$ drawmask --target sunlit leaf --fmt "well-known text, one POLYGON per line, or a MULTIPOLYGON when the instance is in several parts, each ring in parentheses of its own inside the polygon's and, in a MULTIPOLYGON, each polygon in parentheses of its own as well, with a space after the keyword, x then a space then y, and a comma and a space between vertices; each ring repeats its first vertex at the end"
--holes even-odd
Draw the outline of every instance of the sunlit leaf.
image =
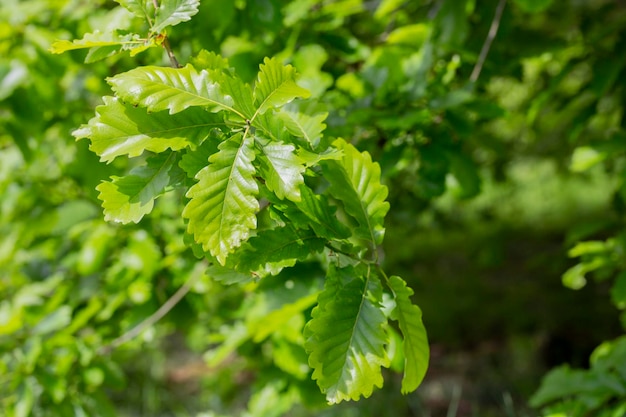
POLYGON ((238 114, 242 114, 233 108, 233 98, 222 93, 218 84, 209 78, 209 74, 206 70, 196 71, 192 66, 188 65, 183 68, 169 68, 153 66, 139 67, 106 79, 120 98, 133 104, 138 104, 153 112, 168 110, 172 115, 193 106, 200 106, 215 111, 226 110, 238 114))
POLYGON ((256 212, 260 207, 255 197, 258 193, 258 187, 254 178, 255 170, 252 164, 254 157, 252 138, 237 134, 220 144, 218 153, 211 156, 208 166, 200 171, 196 177, 199 182, 188 190, 187 196, 190 200, 183 212, 183 217, 189 219, 188 231, 193 234, 196 241, 201 244, 204 250, 210 252, 224 266, 227 255, 248 238, 251 229, 256 229, 256 212))
POLYGON ((169 26, 173 26, 183 22, 189 21, 191 17, 198 13, 198 8, 200 4, 200 0, 168 0, 164 1, 161 1, 159 7, 156 12, 156 16, 154 24, 151 29, 152 32, 159 33, 169 26))
POLYGON ((128 48, 143 45, 145 40, 137 39, 134 35, 130 34, 120 36, 112 32, 103 33, 96 31, 97 32, 85 34, 83 38, 79 40, 70 41, 64 40, 57 40, 51 45, 50 50, 53 54, 60 54, 72 50, 99 47, 110 47, 119 48, 126 47, 128 48))
POLYGON ((176 158, 174 153, 169 154, 164 153, 148 159, 146 166, 141 166, 132 170, 129 175, 122 177, 112 177, 112 181, 101 182, 96 188, 100 193, 98 197, 103 203, 105 220, 122 223, 139 222, 144 216, 152 211, 155 199, 163 193, 170 182, 170 171, 176 158))
POLYGON ((154 18, 155 12, 154 4, 155 4, 153 0, 114 0, 135 15, 145 21, 150 22, 154 18))
POLYGON ((265 58, 264 63, 260 65, 260 71, 258 75, 258 80, 255 86, 254 93, 254 98, 257 108, 257 112, 261 114, 271 108, 281 106, 291 101, 297 97, 307 98, 310 94, 307 90, 300 87, 295 83, 295 76, 296 72, 294 67, 290 65, 283 65, 276 59, 265 58))
POLYGON ((220 124, 218 117, 199 108, 192 108, 174 115, 170 115, 165 112, 151 113, 142 108, 137 108, 129 104, 124 104, 116 98, 110 97, 103 97, 104 105, 96 107, 96 116, 72 134, 77 138, 89 138, 91 142, 90 149, 101 157, 101 161, 110 162, 120 155, 126 155, 132 157, 141 155, 146 150, 158 153, 168 149, 179 150, 193 144, 200 144, 215 126, 220 124))
POLYGON ((303 173, 305 170, 302 160, 296 155, 294 146, 280 143, 270 143, 266 145, 261 145, 258 156, 258 160, 260 167, 260 174, 265 179, 267 187, 272 191, 281 199, 286 198, 293 201, 300 201, 300 185, 304 183, 303 173))

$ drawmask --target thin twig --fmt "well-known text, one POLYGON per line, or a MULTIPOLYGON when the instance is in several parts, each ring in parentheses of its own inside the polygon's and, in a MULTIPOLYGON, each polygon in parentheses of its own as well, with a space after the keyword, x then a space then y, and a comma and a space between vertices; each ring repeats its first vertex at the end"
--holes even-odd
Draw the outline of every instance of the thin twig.
MULTIPOLYGON (((166 51, 172 67, 177 68, 181 68, 181 66, 175 56, 170 46, 169 41, 166 35, 162 33, 162 40, 161 44, 164 48, 166 51)), ((159 5, 158 0, 152 0, 155 10, 155 14, 158 9, 159 9, 159 5)))
POLYGON ((165 49, 170 60, 172 67, 177 68, 181 68, 181 66, 175 56, 171 48, 168 40, 166 36, 164 35, 162 43, 162 45, 165 49))
POLYGON ((499 26, 503 12, 506 0, 500 0, 496 8, 495 14, 493 19, 489 30, 488 35, 483 46, 478 59, 474 68, 470 76, 470 82, 475 83, 479 76, 487 56, 492 43, 498 31, 499 26))
POLYGON ((161 319, 181 301, 190 290, 196 277, 199 274, 193 274, 161 307, 155 312, 130 330, 114 340, 109 344, 102 347, 98 350, 99 354, 104 355, 109 353, 121 345, 135 338, 148 328, 153 325, 161 319))

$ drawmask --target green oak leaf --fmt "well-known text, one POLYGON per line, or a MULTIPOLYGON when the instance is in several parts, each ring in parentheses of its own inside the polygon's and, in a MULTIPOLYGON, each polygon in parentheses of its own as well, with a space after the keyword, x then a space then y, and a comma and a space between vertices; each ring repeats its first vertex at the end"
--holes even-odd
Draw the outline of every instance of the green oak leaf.
POLYGON ((77 139, 89 138, 91 142, 90 149, 100 157, 102 161, 109 163, 119 156, 125 155, 131 157, 140 156, 145 150, 160 153, 167 149, 178 150, 185 148, 193 144, 200 144, 210 133, 211 129, 222 124, 217 115, 209 113, 199 108, 191 108, 183 112, 171 116, 165 112, 149 113, 143 108, 137 108, 129 104, 125 104, 116 98, 107 96, 103 98, 104 104, 96 107, 96 116, 72 133, 77 139))
POLYGON ((279 118, 283 121, 288 131, 294 136, 304 138, 314 149, 319 143, 326 126, 324 122, 329 113, 322 113, 313 115, 309 115, 305 113, 284 110, 278 113, 279 118))
POLYGON ((310 92, 296 84, 295 79, 296 69, 290 65, 282 65, 277 58, 265 58, 264 63, 260 65, 260 70, 258 74, 258 80, 254 89, 254 100, 257 107, 257 113, 262 114, 270 108, 279 107, 291 101, 297 97, 306 98, 310 96, 310 92))
POLYGON ((170 114, 174 114, 194 106, 204 107, 212 111, 220 111, 225 110, 236 114, 243 118, 243 114, 235 109, 232 97, 223 93, 220 89, 218 83, 211 79, 208 70, 196 71, 190 64, 182 68, 170 68, 154 66, 141 67, 107 78, 107 81, 118 96, 125 101, 145 107, 152 112, 168 110, 170 114))
POLYGON ((255 170, 252 163, 254 156, 252 137, 244 137, 240 132, 220 144, 219 152, 209 157, 209 165, 196 175, 197 183, 189 189, 186 195, 190 200, 183 211, 183 217, 189 219, 188 231, 193 234, 195 241, 201 244, 204 250, 210 252, 223 266, 228 255, 244 241, 248 239, 250 230, 256 228, 256 212, 260 207, 255 197, 258 193, 258 187, 255 181, 255 170))
POLYGON ((151 21, 155 14, 154 0, 114 0, 135 15, 135 16, 140 18, 147 22, 151 21))
POLYGON ((404 280, 397 276, 391 276, 388 281, 396 302, 395 315, 397 318, 403 337, 403 347, 405 362, 401 391, 404 394, 414 391, 419 385, 425 376, 428 366, 429 356, 429 348, 426 330, 422 321, 422 313, 419 307, 413 304, 410 299, 413 293, 404 280))
POLYGON ((85 34, 82 39, 70 41, 66 40, 58 40, 52 43, 49 51, 54 54, 60 54, 70 50, 85 49, 90 49, 85 59, 85 63, 92 63, 108 57, 117 53, 128 50, 132 56, 137 54, 156 45, 153 39, 142 39, 138 34, 120 34, 117 32, 110 32, 104 33, 98 31, 85 34))
POLYGON ((311 221, 310 225, 317 235, 329 239, 345 239, 351 236, 351 231, 342 223, 338 219, 335 214, 335 207, 331 206, 325 196, 321 195, 317 195, 309 188, 305 186, 301 186, 301 200, 297 202, 297 206, 301 212, 311 221))
POLYGON ((300 201, 300 185, 304 183, 303 173, 306 169, 302 161, 295 152, 295 147, 292 145, 286 145, 282 143, 274 143, 272 142, 266 145, 260 145, 257 157, 259 163, 261 176, 265 179, 267 188, 275 193, 280 199, 286 198, 292 201, 300 201))
POLYGON ((381 367, 388 367, 390 363, 384 347, 388 340, 388 336, 385 330, 386 318, 381 308, 382 290, 378 277, 364 268, 346 268, 342 274, 354 274, 347 284, 343 284, 335 269, 329 270, 324 289, 318 299, 318 306, 312 311, 312 319, 307 325, 306 334, 308 338, 305 347, 309 354, 309 365, 314 369, 313 376, 330 403, 337 403, 343 400, 358 400, 361 396, 368 397, 372 394, 374 387, 381 387, 383 383, 381 367))
POLYGON ((280 263, 277 269, 279 270, 283 267, 293 266, 297 260, 304 260, 314 253, 319 252, 323 249, 325 240, 318 237, 310 231, 301 231, 289 226, 265 230, 254 237, 250 238, 239 260, 238 267, 239 270, 256 270, 267 264, 280 263))
POLYGON ((388 194, 387 187, 380 183, 380 166, 372 160, 368 152, 361 153, 352 145, 339 138, 333 144, 337 149, 343 152, 342 160, 327 160, 322 163, 324 178, 330 182, 329 192, 337 199, 343 202, 345 210, 358 221, 359 225, 356 231, 357 235, 371 243, 372 248, 382 242, 384 234, 383 224, 385 215, 389 209, 389 203, 385 201, 388 194))
POLYGON ((151 29, 151 32, 156 33, 160 33, 167 27, 176 25, 182 22, 190 21, 191 17, 198 13, 198 8, 200 4, 200 0, 161 0, 158 10, 157 8, 154 24, 151 29))
POLYGON ((249 120, 253 117, 255 110, 253 98, 253 93, 250 85, 245 83, 239 78, 224 72, 217 70, 210 70, 210 77, 219 83, 221 90, 226 96, 231 98, 234 102, 233 107, 236 111, 236 115, 245 120, 249 120))
POLYGON ((267 138, 277 142, 293 142, 293 138, 286 129, 283 121, 279 118, 278 118, 274 112, 266 112, 266 113, 257 115, 252 123, 253 127, 257 128, 256 135, 267 137, 267 138))
POLYGON ((171 180, 170 171, 172 170, 175 159, 175 153, 163 153, 148 159, 146 165, 135 168, 127 175, 123 177, 114 176, 111 181, 102 182, 96 188, 100 193, 98 197, 103 203, 105 220, 126 224, 131 222, 138 223, 144 216, 152 211, 155 201, 165 190, 171 180))
POLYGON ((194 150, 189 149, 181 158, 179 165, 189 178, 194 178, 201 169, 205 168, 208 164, 209 157, 217 152, 219 143, 217 138, 211 137, 206 140, 194 150))

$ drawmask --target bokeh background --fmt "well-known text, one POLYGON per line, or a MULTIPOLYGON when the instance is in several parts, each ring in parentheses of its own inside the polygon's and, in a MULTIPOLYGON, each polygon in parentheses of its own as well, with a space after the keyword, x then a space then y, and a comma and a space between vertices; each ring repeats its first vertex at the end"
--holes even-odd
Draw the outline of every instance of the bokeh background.
POLYGON ((264 56, 276 56, 298 68, 301 83, 329 113, 325 135, 344 137, 379 161, 391 204, 383 252, 385 269, 408 280, 422 309, 431 345, 431 364, 424 383, 416 393, 400 396, 400 375, 389 370, 384 388, 363 401, 329 407, 310 376, 299 333, 307 314, 271 323, 262 320, 320 284, 320 266, 309 262, 256 285, 228 286, 210 280, 182 237, 186 226, 180 216, 183 196, 172 193, 160 198, 154 212, 135 225, 106 224, 95 187, 103 180, 129 171, 132 161, 99 162, 84 140, 76 142, 70 133, 91 118, 102 97, 111 94, 105 78, 141 65, 170 65, 163 50, 156 48, 132 57, 125 53, 85 64, 85 50, 55 55, 48 50, 56 39, 80 39, 85 33, 145 29, 113 0, 2 0, 0 7, 0 415, 15 416, 447 416, 623 415, 626 402, 626 351, 623 340, 626 301, 625 166, 626 134, 626 2, 615 0, 202 0, 197 16, 169 31, 170 43, 181 64, 204 48, 224 55, 240 75, 251 83, 264 56), (159 309, 190 277, 197 275, 193 289, 169 314, 138 337, 111 351, 102 348, 159 309), (250 335, 258 326, 270 326, 269 336, 259 341, 250 335))

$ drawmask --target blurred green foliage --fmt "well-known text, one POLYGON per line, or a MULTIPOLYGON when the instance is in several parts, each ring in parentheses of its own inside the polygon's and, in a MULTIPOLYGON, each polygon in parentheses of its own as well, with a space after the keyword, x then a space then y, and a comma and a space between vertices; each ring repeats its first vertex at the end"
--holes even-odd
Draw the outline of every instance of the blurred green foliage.
POLYGON ((297 67, 300 81, 320 103, 306 112, 328 112, 326 136, 342 136, 381 163, 383 180, 390 188, 384 267, 407 278, 422 309, 433 347, 442 346, 444 360, 435 355, 422 390, 405 398, 397 394, 400 381, 390 377, 385 388, 367 400, 329 408, 312 379, 302 348, 302 330, 324 275, 315 262, 288 269, 278 276, 239 286, 215 282, 186 245, 180 192, 161 196, 152 213, 136 225, 106 224, 95 187, 110 176, 127 174, 134 165, 119 158, 107 165, 99 162, 84 140, 75 142, 70 133, 91 118, 101 96, 110 94, 105 78, 144 64, 169 66, 168 56, 157 46, 131 57, 127 52, 85 65, 85 50, 53 56, 48 50, 56 39, 81 39, 84 34, 121 28, 141 34, 147 28, 111 0, 4 0, 0 6, 0 383, 0 406, 8 416, 129 415, 223 416, 388 415, 535 415, 526 402, 547 416, 623 415, 626 381, 622 338, 602 343, 593 353, 585 371, 588 346, 624 332, 613 316, 626 308, 624 268, 625 150, 626 9, 619 1, 563 2, 518 0, 507 2, 494 40, 477 81, 469 81, 494 19, 498 1, 202 0, 198 15, 167 33, 178 60, 185 64, 203 48, 223 54, 245 80, 252 81, 264 57, 276 55, 297 67), (192 276, 192 290, 171 312, 137 337, 110 351, 108 345, 161 307, 192 276), (544 364, 541 352, 556 335, 565 343, 544 364), (568 361, 573 363, 556 368, 540 384, 537 373, 568 361), (479 353, 464 361, 452 353, 457 349, 479 353), (495 342, 501 356, 479 354, 495 342), (451 386, 466 386, 460 397, 445 391, 451 386), (491 358, 498 364, 480 365, 491 358))

